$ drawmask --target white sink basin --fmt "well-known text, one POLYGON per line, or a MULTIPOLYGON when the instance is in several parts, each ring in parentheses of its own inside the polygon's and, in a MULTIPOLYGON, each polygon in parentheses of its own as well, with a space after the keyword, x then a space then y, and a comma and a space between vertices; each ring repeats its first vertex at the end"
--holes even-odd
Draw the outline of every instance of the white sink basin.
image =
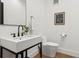
POLYGON ((18 37, 12 38, 14 37, 2 37, 1 40, 1 45, 6 48, 11 50, 16 53, 21 51, 27 48, 40 42, 42 42, 42 40, 40 36, 38 35, 27 35, 29 36, 18 37))

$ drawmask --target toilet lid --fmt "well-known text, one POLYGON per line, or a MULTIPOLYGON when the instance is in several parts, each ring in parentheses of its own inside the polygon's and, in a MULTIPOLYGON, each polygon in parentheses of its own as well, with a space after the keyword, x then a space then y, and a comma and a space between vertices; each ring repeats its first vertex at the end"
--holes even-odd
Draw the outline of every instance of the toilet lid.
POLYGON ((59 44, 51 42, 46 42, 44 45, 56 46, 59 46, 59 44))

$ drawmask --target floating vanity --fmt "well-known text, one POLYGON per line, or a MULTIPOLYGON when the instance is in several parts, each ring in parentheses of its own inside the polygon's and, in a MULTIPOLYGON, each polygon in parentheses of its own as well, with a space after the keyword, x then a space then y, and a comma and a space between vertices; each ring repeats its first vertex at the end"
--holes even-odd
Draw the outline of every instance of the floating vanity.
POLYGON ((18 58, 18 54, 21 54, 22 59, 24 57, 23 53, 25 50, 26 54, 25 58, 26 57, 27 59, 28 55, 27 52, 29 52, 27 51, 33 47, 37 46, 41 48, 39 48, 40 56, 41 58, 42 56, 42 40, 40 36, 41 35, 26 35, 28 36, 16 37, 4 37, 0 38, 1 40, 1 59, 3 56, 3 49, 5 49, 9 51, 14 54, 15 54, 16 58, 18 58))

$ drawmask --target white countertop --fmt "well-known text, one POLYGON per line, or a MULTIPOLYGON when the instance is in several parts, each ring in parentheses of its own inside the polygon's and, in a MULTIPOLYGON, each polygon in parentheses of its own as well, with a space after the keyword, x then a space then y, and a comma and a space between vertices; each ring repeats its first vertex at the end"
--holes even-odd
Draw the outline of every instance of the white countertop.
POLYGON ((20 42, 31 39, 36 38, 41 36, 39 35, 27 35, 27 36, 15 37, 1 37, 0 39, 4 39, 10 41, 17 43, 20 42))
POLYGON ((42 42, 41 36, 39 35, 27 35, 29 36, 24 36, 20 38, 16 37, 17 38, 9 37, 2 37, 0 38, 1 40, 1 45, 6 48, 11 50, 12 51, 17 53, 18 52, 23 50, 27 48, 40 42, 42 42), (21 40, 20 41, 20 39, 21 39, 21 40))

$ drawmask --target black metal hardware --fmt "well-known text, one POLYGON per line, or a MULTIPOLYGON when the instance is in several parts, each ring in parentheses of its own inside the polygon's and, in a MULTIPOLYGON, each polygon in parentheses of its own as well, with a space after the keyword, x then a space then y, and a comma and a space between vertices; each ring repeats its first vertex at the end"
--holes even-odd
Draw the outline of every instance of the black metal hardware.
POLYGON ((14 56, 17 58, 18 58, 18 54, 21 54, 21 58, 26 58, 28 58, 28 54, 27 53, 29 49, 32 49, 30 48, 37 46, 38 44, 40 49, 39 50, 40 56, 42 59, 42 42, 38 43, 32 46, 21 51, 17 53, 10 50, 2 46, 0 46, 1 47, 1 51, 0 55, 2 55, 0 57, 3 58, 3 49, 4 49, 16 55, 14 56), (25 50, 26 54, 25 57, 24 57, 23 53, 25 50))
POLYGON ((16 34, 15 33, 11 33, 12 36, 13 34, 13 37, 16 37, 16 34))

